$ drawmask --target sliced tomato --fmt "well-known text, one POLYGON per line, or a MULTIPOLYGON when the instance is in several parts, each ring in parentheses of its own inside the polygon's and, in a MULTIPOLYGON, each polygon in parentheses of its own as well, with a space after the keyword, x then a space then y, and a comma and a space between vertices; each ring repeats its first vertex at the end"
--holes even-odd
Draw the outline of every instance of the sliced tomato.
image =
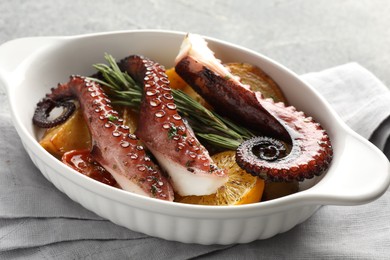
POLYGON ((111 174, 106 170, 100 164, 93 160, 88 149, 81 150, 73 150, 65 153, 62 157, 62 162, 79 172, 91 178, 108 185, 116 187, 118 186, 117 183, 111 174))

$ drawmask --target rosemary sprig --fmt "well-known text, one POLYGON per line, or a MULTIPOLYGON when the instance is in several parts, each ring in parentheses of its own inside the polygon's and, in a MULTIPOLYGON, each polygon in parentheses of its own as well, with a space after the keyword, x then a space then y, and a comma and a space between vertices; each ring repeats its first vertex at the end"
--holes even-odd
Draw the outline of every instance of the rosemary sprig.
MULTIPOLYGON (((210 111, 184 92, 180 90, 172 89, 172 93, 179 113, 186 118, 197 136, 210 144, 223 148, 232 149, 236 149, 241 142, 254 136, 252 132, 217 114, 213 111, 210 111)), ((89 78, 107 87, 109 96, 114 104, 128 106, 138 111, 142 97, 142 87, 137 84, 127 73, 120 70, 114 58, 110 54, 105 54, 105 58, 109 64, 96 64, 92 66, 101 73, 103 79, 89 78)))
POLYGON ((209 133, 199 133, 198 131, 197 135, 208 142, 210 144, 217 146, 221 148, 224 148, 232 150, 236 150, 239 145, 241 144, 242 140, 242 139, 235 140, 231 138, 225 137, 221 135, 209 133))

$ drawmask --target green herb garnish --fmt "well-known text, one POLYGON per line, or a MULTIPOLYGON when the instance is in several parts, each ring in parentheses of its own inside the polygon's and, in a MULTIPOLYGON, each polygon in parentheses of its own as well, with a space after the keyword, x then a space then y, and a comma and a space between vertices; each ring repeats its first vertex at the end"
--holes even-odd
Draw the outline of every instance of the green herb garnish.
POLYGON ((171 139, 175 136, 177 135, 177 129, 178 131, 177 127, 171 125, 169 129, 168 130, 168 138, 171 139))
POLYGON ((113 115, 109 115, 108 114, 107 119, 112 122, 118 120, 118 117, 117 117, 113 115))
MULTIPOLYGON (((172 93, 179 113, 187 120, 197 136, 210 144, 223 148, 231 149, 235 150, 241 142, 255 136, 251 131, 236 124, 226 118, 220 116, 213 111, 209 110, 203 106, 184 92, 180 90, 172 89, 172 93)), ((127 73, 120 70, 115 60, 111 55, 105 54, 105 58, 109 64, 97 64, 93 65, 102 75, 103 80, 93 78, 89 78, 107 87, 107 93, 114 105, 119 105, 128 106, 138 111, 141 102, 142 94, 142 87, 137 84, 127 73)), ((168 134, 171 139, 177 133, 177 129, 170 128, 168 134)))
POLYGON ((156 195, 158 191, 158 189, 155 185, 154 183, 151 187, 151 192, 154 197, 156 197, 156 195))

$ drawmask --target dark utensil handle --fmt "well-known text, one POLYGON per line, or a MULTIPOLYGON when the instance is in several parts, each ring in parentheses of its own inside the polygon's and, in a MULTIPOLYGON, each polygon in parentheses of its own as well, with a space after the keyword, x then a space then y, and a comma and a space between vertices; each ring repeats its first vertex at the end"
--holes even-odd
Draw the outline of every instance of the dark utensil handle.
POLYGON ((388 117, 388 118, 384 120, 371 136, 369 140, 381 150, 383 151, 386 156, 390 159, 390 144, 389 140, 390 134, 390 117, 388 117))

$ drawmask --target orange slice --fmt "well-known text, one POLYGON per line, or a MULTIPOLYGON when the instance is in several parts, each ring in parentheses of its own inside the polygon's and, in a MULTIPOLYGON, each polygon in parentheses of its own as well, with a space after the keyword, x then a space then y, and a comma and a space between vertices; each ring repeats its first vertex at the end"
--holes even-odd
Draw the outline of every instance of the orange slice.
POLYGON ((225 151, 212 156, 212 158, 218 167, 226 169, 229 177, 226 184, 218 189, 218 191, 214 194, 203 196, 175 196, 175 201, 177 202, 190 204, 211 205, 239 205, 260 202, 264 188, 264 180, 251 175, 239 167, 235 161, 235 151, 225 151))
POLYGON ((192 89, 192 87, 187 84, 175 71, 174 67, 173 67, 165 71, 170 81, 170 87, 173 89, 181 90, 193 99, 208 109, 211 109, 211 107, 196 91, 192 89))
POLYGON ((91 147, 91 139, 88 127, 85 122, 82 114, 81 109, 77 109, 73 115, 64 123, 58 126, 51 128, 47 129, 43 137, 40 141, 41 146, 53 155, 59 158, 61 158, 64 153, 73 150, 86 149, 91 147))
POLYGON ((166 70, 166 73, 170 82, 170 87, 174 89, 182 89, 186 87, 187 85, 187 83, 175 72, 175 68, 173 67, 171 68, 166 70))

